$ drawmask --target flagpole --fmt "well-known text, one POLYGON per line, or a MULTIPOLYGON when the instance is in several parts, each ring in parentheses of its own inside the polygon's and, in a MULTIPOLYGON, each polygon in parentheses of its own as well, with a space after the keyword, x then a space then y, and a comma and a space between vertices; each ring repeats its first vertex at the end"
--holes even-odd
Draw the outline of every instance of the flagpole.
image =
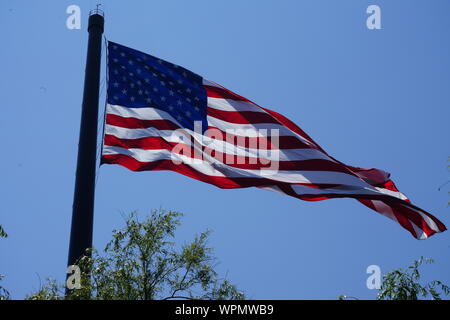
POLYGON ((97 134, 99 91, 102 37, 104 29, 104 19, 103 12, 97 8, 97 9, 90 12, 88 27, 89 36, 86 62, 84 87, 78 151, 76 176, 73 205, 68 261, 68 266, 76 264, 79 259, 86 254, 86 250, 92 247, 94 202, 96 164, 96 154, 97 134))

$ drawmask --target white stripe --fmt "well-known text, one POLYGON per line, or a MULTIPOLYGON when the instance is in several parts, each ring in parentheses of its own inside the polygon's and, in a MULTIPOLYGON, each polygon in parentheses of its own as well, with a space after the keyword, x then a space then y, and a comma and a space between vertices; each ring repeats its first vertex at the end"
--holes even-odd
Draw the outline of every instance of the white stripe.
POLYGON ((138 139, 148 137, 161 137, 167 141, 171 141, 171 137, 173 136, 173 130, 159 130, 153 127, 138 129, 132 129, 124 128, 107 124, 105 126, 105 134, 115 135, 114 136, 120 139, 138 139))
POLYGON ((402 200, 406 200, 408 199, 403 193, 394 191, 384 188, 374 187, 375 189, 384 194, 386 194, 402 200))
POLYGON ((303 137, 284 126, 280 124, 266 123, 241 124, 232 123, 214 117, 210 115, 207 116, 207 121, 209 125, 218 128, 223 131, 228 130, 239 130, 239 129, 252 131, 251 130, 257 131, 260 130, 278 130, 278 136, 294 136, 300 140, 307 145, 312 147, 316 147, 312 143, 303 137))
POLYGON ((217 98, 207 97, 207 107, 215 109, 225 111, 239 112, 244 111, 251 111, 255 112, 268 113, 253 103, 246 101, 238 101, 229 99, 217 98))
POLYGON ((280 187, 273 185, 269 185, 271 186, 260 186, 259 188, 269 191, 279 193, 285 195, 286 193, 279 188, 280 187))
POLYGON ((318 189, 305 186, 297 185, 292 185, 293 190, 300 195, 321 195, 331 194, 354 195, 373 195, 371 196, 389 195, 401 199, 395 195, 386 193, 378 188, 371 187, 358 187, 358 188, 347 186, 339 186, 331 188, 324 188, 318 189))
MULTIPOLYGON (((376 188, 371 186, 367 187, 356 187, 346 185, 342 186, 338 186, 330 188, 323 188, 319 189, 306 186, 296 185, 291 185, 292 189, 299 195, 324 195, 331 194, 354 195, 368 195, 373 196, 388 195, 398 199, 402 199, 398 194, 394 193, 387 192, 380 188, 376 188)), ((394 221, 396 217, 393 215, 392 210, 388 211, 389 207, 387 207, 386 210, 388 214, 392 214, 394 221)), ((385 204, 380 201, 382 204, 385 204)))
POLYGON ((391 207, 390 207, 383 202, 379 200, 373 200, 371 201, 375 208, 377 212, 378 212, 393 220, 398 223, 398 221, 391 207))
POLYGON ((413 222, 409 220, 416 234, 416 238, 420 240, 424 240, 428 238, 427 234, 421 229, 413 222))
POLYGON ((199 161, 188 156, 180 155, 169 151, 165 149, 161 150, 123 149, 125 148, 109 146, 104 146, 103 150, 103 154, 123 154, 131 156, 141 162, 150 162, 162 159, 177 159, 201 172, 203 166, 208 169, 215 168, 214 172, 204 174, 233 177, 267 178, 276 182, 291 183, 324 183, 331 184, 331 183, 361 186, 367 186, 365 182, 353 176, 344 173, 325 171, 290 171, 280 170, 264 175, 265 170, 250 170, 231 167, 223 163, 217 161, 203 152, 204 161, 199 161), (169 158, 172 154, 174 158, 169 158), (216 174, 220 171, 220 175, 216 174))

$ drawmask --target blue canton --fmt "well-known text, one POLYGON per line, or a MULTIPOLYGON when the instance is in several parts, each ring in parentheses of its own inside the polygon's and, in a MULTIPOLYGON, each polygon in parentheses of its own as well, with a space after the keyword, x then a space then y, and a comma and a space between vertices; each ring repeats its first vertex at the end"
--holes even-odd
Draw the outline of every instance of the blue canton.
POLYGON ((206 118, 207 112, 207 95, 202 83, 202 77, 182 67, 133 49, 108 41, 108 95, 107 100, 109 104, 132 108, 155 108, 166 112, 181 125, 186 128, 194 130, 194 121, 202 121, 202 131, 207 130, 207 122, 206 118))

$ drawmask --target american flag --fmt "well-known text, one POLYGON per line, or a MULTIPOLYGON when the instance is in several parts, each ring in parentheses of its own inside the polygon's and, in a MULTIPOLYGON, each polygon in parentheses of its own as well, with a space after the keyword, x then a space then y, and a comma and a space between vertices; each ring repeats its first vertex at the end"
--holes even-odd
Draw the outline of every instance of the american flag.
POLYGON ((397 222, 417 239, 425 239, 435 233, 445 231, 447 227, 432 215, 412 204, 408 198, 396 188, 388 173, 378 169, 365 169, 347 165, 335 159, 326 152, 294 123, 277 112, 261 107, 249 100, 180 66, 113 42, 108 42, 108 84, 102 157, 102 164, 119 164, 133 171, 170 170, 221 188, 237 188, 256 187, 292 196, 303 200, 314 201, 335 198, 353 198, 370 208, 397 222))

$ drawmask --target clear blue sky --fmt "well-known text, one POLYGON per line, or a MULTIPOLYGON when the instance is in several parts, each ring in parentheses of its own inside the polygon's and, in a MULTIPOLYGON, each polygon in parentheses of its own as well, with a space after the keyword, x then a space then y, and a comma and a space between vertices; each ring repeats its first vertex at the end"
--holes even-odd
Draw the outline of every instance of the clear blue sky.
MULTIPOLYGON (((105 35, 108 39, 146 52, 183 66, 293 120, 334 157, 351 165, 380 168, 390 172, 398 187, 419 206, 429 211, 450 227, 449 183, 439 192, 438 187, 448 180, 450 89, 449 1, 317 0, 293 1, 205 1, 105 1, 106 20, 105 35), (382 30, 367 30, 365 9, 372 4, 380 5, 382 13, 382 30)), ((376 292, 366 288, 366 268, 375 263, 384 272, 407 265, 420 256, 433 257, 437 263, 423 268, 426 280, 439 279, 450 285, 450 231, 423 241, 416 240, 397 224, 351 199, 308 202, 257 189, 223 190, 172 172, 132 172, 122 167, 108 165, 100 168, 96 190, 94 246, 102 249, 113 231, 123 223, 121 213, 137 209, 143 214, 160 207, 185 212, 177 239, 181 244, 207 228, 213 230, 210 243, 220 262, 218 269, 254 299, 336 299, 341 293, 371 300, 376 292)), ((66 268, 86 51, 88 10, 95 6, 95 1, 35 1, 1 0, 0 5, 1 74, 0 81, 0 136, 2 140, 0 167, 0 223, 11 236, 0 242, 0 273, 7 275, 3 284, 18 299, 39 288, 40 281, 49 275, 63 281, 66 268), (80 5, 82 12, 81 30, 67 30, 66 25, 66 7, 72 4, 80 5)), ((104 107, 105 91, 103 87, 100 108, 104 107)))

